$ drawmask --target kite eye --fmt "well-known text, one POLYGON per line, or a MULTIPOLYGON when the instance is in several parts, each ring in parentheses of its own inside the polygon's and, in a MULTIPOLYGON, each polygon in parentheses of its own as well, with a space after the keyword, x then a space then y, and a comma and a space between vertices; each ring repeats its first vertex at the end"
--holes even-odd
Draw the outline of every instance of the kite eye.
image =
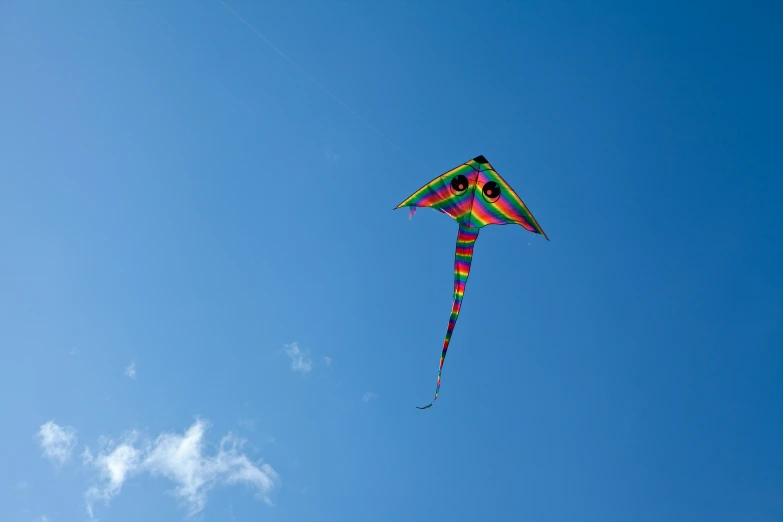
POLYGON ((501 193, 500 188, 497 182, 492 181, 488 181, 484 186, 482 192, 484 199, 488 201, 493 203, 499 199, 501 193))
POLYGON ((468 180, 465 175, 460 174, 452 178, 450 185, 451 189, 455 194, 460 195, 466 192, 468 188, 468 180))

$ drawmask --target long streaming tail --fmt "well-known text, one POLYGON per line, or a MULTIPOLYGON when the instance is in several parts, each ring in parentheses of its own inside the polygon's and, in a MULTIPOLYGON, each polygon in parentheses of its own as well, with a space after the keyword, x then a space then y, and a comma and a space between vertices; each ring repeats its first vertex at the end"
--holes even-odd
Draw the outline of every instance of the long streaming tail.
POLYGON ((442 369, 451 338, 461 307, 467 280, 469 275, 475 241, 477 240, 480 229, 466 226, 460 224, 456 246, 454 273, 454 295, 452 309, 442 350, 435 394, 433 401, 426 406, 416 408, 421 409, 430 408, 438 397, 441 381, 442 369))

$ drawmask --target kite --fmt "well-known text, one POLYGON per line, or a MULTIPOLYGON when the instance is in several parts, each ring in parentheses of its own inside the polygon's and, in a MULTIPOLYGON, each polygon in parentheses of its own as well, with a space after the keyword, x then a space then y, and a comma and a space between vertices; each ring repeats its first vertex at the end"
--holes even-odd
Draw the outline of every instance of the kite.
POLYGON ((437 177, 419 189, 395 208, 410 207, 409 219, 418 207, 429 207, 449 215, 459 224, 455 255, 453 304, 443 345, 434 399, 431 403, 418 409, 429 409, 438 398, 444 361, 461 307, 472 260, 474 246, 481 228, 488 225, 518 224, 533 233, 541 234, 545 239, 549 239, 524 203, 509 185, 495 170, 483 155, 480 155, 437 177))

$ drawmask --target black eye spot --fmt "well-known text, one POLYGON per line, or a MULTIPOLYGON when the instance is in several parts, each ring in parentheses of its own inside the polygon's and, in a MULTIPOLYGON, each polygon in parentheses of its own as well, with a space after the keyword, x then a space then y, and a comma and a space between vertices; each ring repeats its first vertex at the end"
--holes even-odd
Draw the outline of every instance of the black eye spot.
POLYGON ((450 187, 455 194, 459 195, 465 192, 468 188, 468 180, 464 175, 460 174, 451 179, 450 187))
POLYGON ((490 181, 485 184, 483 188, 482 193, 485 199, 490 202, 495 202, 499 198, 500 194, 500 186, 495 181, 490 181))

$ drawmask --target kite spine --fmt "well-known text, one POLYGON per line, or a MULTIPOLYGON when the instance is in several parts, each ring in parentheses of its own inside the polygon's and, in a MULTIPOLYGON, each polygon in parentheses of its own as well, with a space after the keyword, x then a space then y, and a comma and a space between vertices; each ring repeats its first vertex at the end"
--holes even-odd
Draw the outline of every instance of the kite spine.
POLYGON ((472 260, 474 246, 481 228, 473 228, 460 224, 456 246, 454 273, 454 295, 451 313, 441 355, 434 400, 426 406, 416 408, 421 409, 430 408, 438 397, 441 381, 442 370, 452 334, 456 324, 463 300, 465 288, 469 274, 472 260))

